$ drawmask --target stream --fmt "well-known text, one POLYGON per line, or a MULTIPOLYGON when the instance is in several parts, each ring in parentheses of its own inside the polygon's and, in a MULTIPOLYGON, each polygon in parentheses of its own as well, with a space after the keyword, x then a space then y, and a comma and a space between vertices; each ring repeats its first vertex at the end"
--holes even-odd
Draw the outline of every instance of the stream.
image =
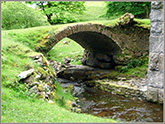
POLYGON ((65 79, 65 81, 62 79, 58 79, 59 82, 64 82, 60 84, 65 88, 68 87, 70 85, 74 85, 74 95, 78 97, 80 101, 80 104, 82 112, 83 113, 91 114, 97 116, 105 118, 111 118, 124 122, 163 122, 163 105, 153 103, 149 102, 132 99, 126 98, 118 95, 110 94, 110 93, 98 90, 92 87, 88 87, 82 83, 72 82, 67 82, 65 79))

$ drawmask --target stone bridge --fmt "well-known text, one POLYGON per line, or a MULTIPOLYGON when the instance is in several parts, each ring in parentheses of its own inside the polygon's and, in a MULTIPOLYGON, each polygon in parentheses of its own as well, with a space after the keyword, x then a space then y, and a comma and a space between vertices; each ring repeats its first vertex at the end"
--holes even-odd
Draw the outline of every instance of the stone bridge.
POLYGON ((151 12, 150 16, 151 24, 151 29, 141 27, 133 25, 123 25, 125 26, 118 25, 111 27, 99 24, 78 24, 72 25, 65 27, 61 30, 57 31, 56 33, 52 33, 44 37, 43 41, 37 49, 46 53, 50 51, 53 47, 55 45, 61 40, 66 37, 68 37, 72 39, 81 45, 85 50, 83 60, 83 64, 94 66, 99 66, 103 68, 112 68, 116 64, 127 64, 132 57, 139 57, 143 55, 149 54, 149 60, 148 81, 149 79, 147 90, 147 100, 157 102, 163 103, 164 89, 164 49, 164 11, 163 7, 164 2, 151 2, 151 12), (148 46, 150 42, 150 47, 148 46))
POLYGON ((147 55, 149 50, 149 39, 150 31, 148 28, 144 28, 139 26, 130 25, 126 25, 124 26, 118 25, 111 27, 100 24, 96 24, 88 23, 86 24, 78 24, 67 26, 60 30, 56 31, 56 33, 48 34, 48 35, 44 37, 46 42, 44 42, 44 45, 40 45, 45 47, 39 47, 40 51, 44 50, 44 52, 48 52, 49 51, 61 40, 66 37, 67 37, 75 41, 82 46, 85 50, 82 63, 85 65, 96 67, 98 66, 102 68, 112 68, 117 64, 127 64, 132 57, 139 57, 143 55, 147 55))

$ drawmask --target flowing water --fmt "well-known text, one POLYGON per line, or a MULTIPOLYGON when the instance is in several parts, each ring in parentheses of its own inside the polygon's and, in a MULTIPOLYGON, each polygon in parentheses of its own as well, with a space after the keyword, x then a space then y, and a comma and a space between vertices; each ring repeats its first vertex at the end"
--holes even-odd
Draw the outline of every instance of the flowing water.
POLYGON ((115 119, 125 122, 163 122, 163 105, 153 103, 144 101, 136 100, 131 99, 123 97, 118 95, 114 95, 109 93, 98 90, 94 88, 86 87, 85 85, 77 83, 72 83, 74 82, 66 84, 62 84, 64 85, 70 85, 70 84, 74 85, 75 92, 77 92, 77 97, 79 98, 82 111, 82 113, 92 114, 93 115, 105 118, 110 118, 108 117, 115 119))
POLYGON ((105 118, 109 118, 108 117, 116 119, 121 121, 138 122, 163 122, 163 105, 142 101, 125 98, 117 95, 110 94, 106 92, 105 92, 90 88, 85 88, 84 92, 83 92, 79 98, 82 104, 82 108, 81 108, 83 113, 86 113, 105 118))

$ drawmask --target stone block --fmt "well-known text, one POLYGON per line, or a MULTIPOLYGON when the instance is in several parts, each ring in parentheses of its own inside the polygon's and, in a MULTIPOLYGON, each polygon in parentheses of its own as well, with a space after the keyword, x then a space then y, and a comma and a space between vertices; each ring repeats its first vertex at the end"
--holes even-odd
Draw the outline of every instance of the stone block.
POLYGON ((152 9, 151 12, 150 18, 151 22, 156 21, 162 21, 163 23, 164 17, 164 13, 163 9, 155 10, 152 9))
POLYGON ((91 25, 91 31, 96 32, 97 31, 95 27, 95 25, 91 25))
POLYGON ((113 35, 111 31, 109 30, 107 30, 106 35, 114 40, 114 38, 112 38, 113 35))
POLYGON ((93 24, 94 27, 93 28, 94 31, 97 31, 98 29, 98 24, 93 24))
POLYGON ((71 26, 70 27, 72 31, 72 34, 76 33, 75 29, 75 25, 73 25, 71 26))
POLYGON ((164 38, 162 35, 161 37, 155 36, 150 36, 149 41, 149 52, 152 53, 164 53, 164 38))
POLYGON ((66 30, 64 28, 60 33, 60 38, 62 39, 66 37, 66 30))
POLYGON ((158 89, 158 101, 159 103, 163 103, 164 91, 164 89, 158 89))
POLYGON ((74 33, 78 33, 79 32, 78 27, 78 25, 75 25, 74 28, 74 33))
POLYGON ((102 32, 102 34, 105 34, 103 35, 109 36, 107 34, 108 30, 104 28, 102 32))
POLYGON ((157 102, 158 100, 158 88, 148 87, 147 94, 147 99, 148 101, 157 102))
POLYGON ((72 34, 72 31, 70 27, 68 27, 65 31, 65 35, 66 37, 72 34))
POLYGON ((149 69, 152 71, 157 71, 165 69, 164 68, 164 54, 162 53, 150 53, 149 60, 149 69))
POLYGON ((88 25, 87 23, 88 27, 88 31, 92 31, 92 27, 90 26, 93 25, 89 23, 88 25))
POLYGON ((158 1, 160 2, 156 1, 152 1, 151 4, 151 8, 154 9, 162 9, 163 7, 163 2, 158 1))
POLYGON ((163 72, 164 70, 157 71, 153 71, 149 70, 148 75, 148 86, 156 88, 163 88, 164 86, 164 76, 163 72))
POLYGON ((83 26, 82 30, 85 31, 86 31, 86 25, 84 23, 83 26))
POLYGON ((158 36, 162 35, 163 23, 164 22, 152 22, 151 25, 151 30, 150 28, 151 36, 153 35, 154 36, 158 36))
POLYGON ((82 30, 82 24, 78 24, 77 27, 78 32, 81 32, 82 30))

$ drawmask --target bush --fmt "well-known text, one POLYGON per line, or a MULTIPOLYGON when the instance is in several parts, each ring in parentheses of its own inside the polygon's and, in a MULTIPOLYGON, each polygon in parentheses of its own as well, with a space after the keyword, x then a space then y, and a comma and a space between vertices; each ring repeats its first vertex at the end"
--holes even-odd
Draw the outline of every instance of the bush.
POLYGON ((128 64, 120 69, 119 72, 127 72, 128 70, 129 69, 139 67, 143 65, 146 61, 142 59, 138 60, 139 59, 132 59, 128 64))
POLYGON ((56 18, 52 19, 51 24, 62 24, 71 23, 79 21, 78 20, 72 17, 67 16, 65 17, 56 18))
POLYGON ((25 28, 38 26, 47 25, 49 24, 46 22, 46 18, 40 13, 36 10, 32 9, 34 8, 29 7, 25 4, 22 2, 13 2, 9 1, 11 2, 3 2, 2 5, 2 29, 6 30, 7 29, 14 29, 25 28))
POLYGON ((106 6, 107 8, 106 12, 106 16, 110 18, 110 17, 115 16, 120 16, 128 12, 129 13, 133 13, 131 14, 135 15, 136 18, 149 18, 149 16, 151 9, 151 2, 113 2, 109 1, 106 6))
POLYGON ((144 63, 143 62, 142 60, 133 59, 130 61, 131 62, 127 64, 127 67, 130 68, 134 68, 138 66, 140 66, 144 63))

